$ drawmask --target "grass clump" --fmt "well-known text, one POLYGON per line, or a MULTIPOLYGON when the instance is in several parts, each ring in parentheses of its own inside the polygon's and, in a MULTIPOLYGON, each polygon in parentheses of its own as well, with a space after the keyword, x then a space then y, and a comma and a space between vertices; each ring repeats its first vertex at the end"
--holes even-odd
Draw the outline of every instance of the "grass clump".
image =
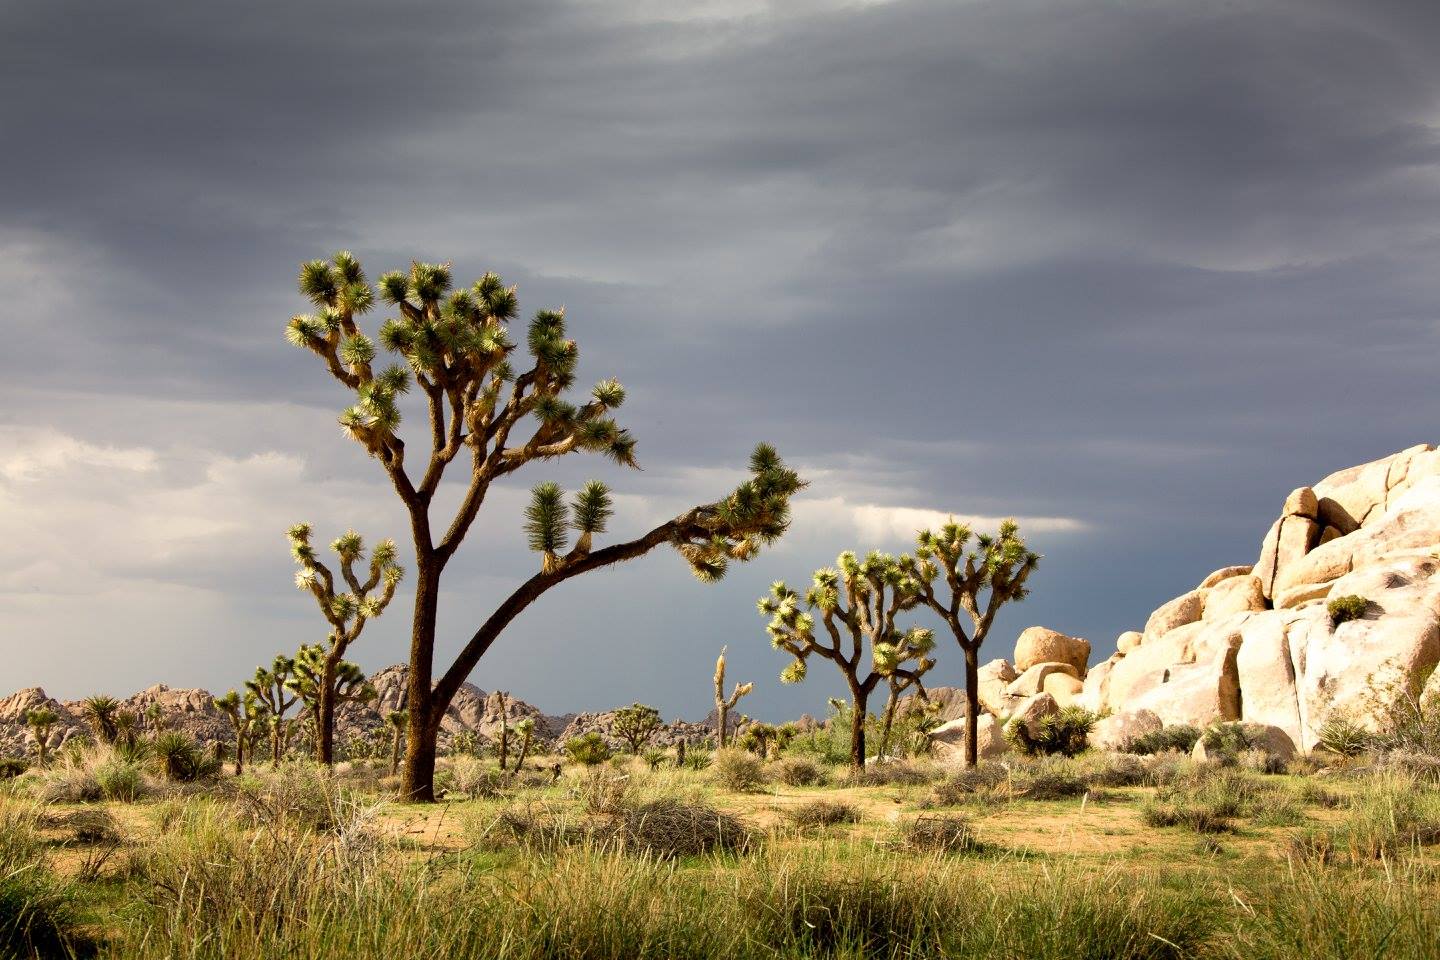
POLYGON ((749 830, 739 818, 717 810, 704 802, 673 797, 663 797, 626 808, 615 815, 609 833, 628 852, 668 859, 722 852, 742 851, 750 847, 752 838, 749 830))
POLYGON ((925 814, 905 822, 899 826, 899 842, 902 848, 913 852, 950 854, 972 852, 981 848, 969 819, 960 816, 925 814))
POLYGON ((802 828, 815 827, 828 827, 837 825, 858 823, 862 818, 859 809, 852 804, 839 801, 823 800, 812 800, 786 808, 784 814, 795 825, 802 828))
POLYGON ((828 775, 824 767, 812 758, 800 756, 787 756, 770 765, 770 772, 777 781, 787 786, 800 787, 821 786, 827 782, 828 775))

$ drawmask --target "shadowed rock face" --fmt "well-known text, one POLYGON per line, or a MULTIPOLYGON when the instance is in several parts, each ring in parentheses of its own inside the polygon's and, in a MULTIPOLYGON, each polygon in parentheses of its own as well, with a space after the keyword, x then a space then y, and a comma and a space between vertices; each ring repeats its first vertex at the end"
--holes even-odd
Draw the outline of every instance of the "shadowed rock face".
POLYGON ((1314 747, 1319 729, 1331 716, 1341 715, 1373 726, 1378 701, 1401 685, 1419 687, 1440 659, 1440 451, 1423 444, 1371 463, 1348 468, 1290 494, 1262 543, 1254 568, 1228 567, 1205 578, 1200 587, 1160 606, 1140 636, 1126 634, 1117 654, 1089 671, 1079 702, 1095 710, 1154 712, 1165 724, 1240 720, 1282 729, 1301 750, 1314 747), (1364 596, 1370 603, 1363 618, 1334 626, 1326 608, 1329 599, 1349 595, 1364 596))

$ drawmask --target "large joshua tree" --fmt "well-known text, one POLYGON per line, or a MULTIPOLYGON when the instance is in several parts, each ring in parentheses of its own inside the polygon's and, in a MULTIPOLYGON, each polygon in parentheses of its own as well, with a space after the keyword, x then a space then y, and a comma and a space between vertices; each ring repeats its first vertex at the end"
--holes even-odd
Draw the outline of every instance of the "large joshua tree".
POLYGON ((609 512, 608 492, 596 484, 583 491, 572 526, 581 534, 573 549, 563 551, 563 504, 537 490, 535 508, 550 520, 530 526, 544 558, 540 569, 513 590, 437 674, 434 650, 441 577, 480 513, 492 484, 531 463, 583 451, 598 452, 627 467, 636 465, 634 438, 611 417, 626 395, 615 379, 600 381, 584 402, 566 400, 575 382, 578 348, 567 335, 564 311, 541 310, 530 320, 525 337, 528 369, 511 361, 517 349, 508 326, 517 314, 517 291, 489 273, 467 288, 455 289, 449 265, 413 263, 408 271, 386 273, 372 289, 356 257, 345 253, 302 265, 299 287, 317 312, 292 318, 286 333, 292 344, 318 354, 332 377, 354 393, 355 402, 340 415, 341 428, 382 466, 409 515, 415 555, 415 591, 406 700, 409 717, 403 792, 410 800, 432 801, 437 738, 442 717, 459 688, 504 629, 537 598, 571 577, 641 556, 666 543, 678 549, 703 581, 721 577, 730 559, 745 560, 787 528, 789 498, 802 484, 769 447, 759 446, 751 460, 752 476, 726 498, 688 510, 634 539, 595 550, 592 537, 603 532, 609 512), (426 452, 413 459, 399 434, 400 398, 414 382, 420 389, 428 422, 426 452), (395 311, 378 330, 379 345, 403 362, 376 370, 377 345, 356 323, 374 305, 377 297, 395 311), (457 507, 438 516, 437 494, 448 468, 458 459, 467 460, 457 507))
POLYGON ((334 720, 337 703, 337 673, 348 649, 370 621, 380 616, 392 599, 404 572, 396 560, 396 548, 392 539, 381 540, 370 554, 367 568, 358 573, 355 566, 366 562, 364 540, 353 529, 334 540, 330 547, 339 559, 340 581, 319 558, 310 543, 311 527, 303 523, 291 527, 288 532, 292 553, 300 568, 295 577, 296 586, 312 594, 330 627, 322 656, 313 665, 318 672, 313 685, 317 698, 314 708, 318 761, 327 766, 333 763, 334 720))
POLYGON ((914 559, 873 552, 862 561, 849 551, 838 557, 838 568, 817 569, 804 599, 782 581, 772 584, 770 593, 758 601, 759 612, 771 618, 767 629, 774 647, 794 657, 781 674, 781 682, 794 683, 806 679, 808 658, 815 654, 836 664, 850 690, 852 710, 850 760, 852 767, 862 768, 865 761, 865 725, 869 695, 880 683, 896 677, 915 683, 934 663, 926 657, 934 648, 933 632, 916 626, 902 631, 895 625, 896 616, 916 606, 920 586, 910 572, 914 559), (811 611, 817 612, 824 634, 816 635, 816 618, 811 611))
POLYGON ((1042 557, 1028 549, 1015 520, 1003 520, 996 535, 981 534, 976 537, 966 525, 951 520, 937 531, 923 530, 917 534, 916 561, 908 569, 918 584, 918 600, 937 614, 951 631, 965 657, 966 728, 965 763, 974 766, 978 758, 978 720, 980 708, 978 685, 979 652, 1001 608, 1008 602, 1024 600, 1029 591, 1025 584, 1042 557))

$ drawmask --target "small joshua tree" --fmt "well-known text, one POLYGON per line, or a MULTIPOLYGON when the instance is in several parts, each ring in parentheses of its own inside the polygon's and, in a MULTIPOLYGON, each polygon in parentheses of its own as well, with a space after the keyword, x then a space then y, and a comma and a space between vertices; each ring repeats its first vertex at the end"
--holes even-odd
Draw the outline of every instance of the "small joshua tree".
POLYGON ((934 648, 933 632, 916 626, 902 632, 895 625, 896 616, 916 605, 919 586, 907 570, 914 565, 911 558, 871 552, 862 563, 848 551, 838 557, 838 567, 816 570, 804 600, 782 581, 772 584, 771 592, 757 603, 762 614, 772 617, 767 627, 773 646, 794 658, 781 674, 782 682, 793 683, 805 680, 808 658, 815 654, 836 664, 850 689, 852 710, 850 764, 857 769, 865 764, 865 724, 869 694, 881 683, 897 675, 911 685, 934 665, 927 656, 934 648), (815 636, 816 618, 808 611, 818 611, 825 637, 815 636))
POLYGON ((727 739, 729 711, 735 707, 741 699, 753 690, 753 682, 738 683, 728 696, 724 693, 726 666, 726 647, 722 647, 722 651, 717 659, 714 677, 715 701, 717 716, 717 749, 725 749, 727 739))
POLYGON ((907 572, 918 584, 918 599, 940 617, 952 633, 964 653, 966 680, 966 715, 965 764, 975 766, 978 756, 978 720, 980 709, 978 686, 979 652, 1000 609, 1008 602, 1023 600, 1029 593, 1026 582, 1042 558, 1028 549, 1013 519, 1001 522, 997 536, 982 535, 972 537, 969 527, 951 520, 937 531, 921 530, 917 536, 916 561, 907 566, 907 572))
POLYGON ((35 740, 38 766, 44 767, 47 763, 51 734, 59 718, 53 709, 46 707, 40 707, 26 712, 25 722, 35 740))
POLYGON ((152 702, 145 710, 144 717, 148 731, 152 736, 164 731, 166 724, 165 711, 158 702, 152 702))
POLYGON ((284 751, 288 734, 287 712, 297 701, 298 697, 288 686, 294 675, 294 659, 283 655, 277 655, 269 668, 262 666, 257 668, 253 678, 245 682, 245 686, 254 699, 262 715, 261 728, 269 733, 271 749, 271 763, 278 766, 284 751))
POLYGON ((380 616, 393 597, 404 571, 396 561, 396 549, 393 540, 382 540, 371 553, 363 581, 355 566, 365 562, 365 547, 362 537, 352 530, 333 541, 331 547, 340 560, 339 571, 343 580, 337 593, 337 579, 318 558, 310 542, 311 527, 307 524, 297 524, 288 531, 293 556, 300 567, 295 579, 297 587, 312 593, 331 628, 323 656, 318 661, 316 720, 317 758, 324 765, 332 765, 338 670, 349 647, 359 636, 368 622, 380 616))
POLYGON ((627 744, 632 755, 638 755, 641 749, 662 725, 662 717, 656 708, 636 702, 630 706, 618 709, 615 713, 613 731, 616 736, 627 744))
POLYGON ((100 742, 108 745, 115 743, 119 733, 115 719, 121 705, 112 697, 104 695, 95 695, 85 699, 82 703, 82 712, 100 742))
POLYGON ((393 777, 397 774, 401 755, 401 749, 405 731, 405 727, 408 722, 408 713, 403 710, 391 710, 386 716, 386 722, 392 730, 392 744, 391 761, 389 775, 393 777))
POLYGON ((318 644, 302 646, 295 657, 289 687, 304 705, 311 718, 315 738, 317 762, 330 765, 332 753, 334 711, 347 702, 369 702, 378 695, 357 664, 345 660, 333 661, 329 649, 318 644), (324 704, 328 700, 330 710, 328 732, 325 726, 324 704))
POLYGON ((586 451, 603 454, 622 465, 636 466, 635 439, 612 418, 625 399, 625 389, 614 379, 601 380, 584 400, 571 402, 579 354, 562 311, 542 310, 533 315, 523 340, 530 359, 518 365, 509 323, 519 314, 516 291, 488 272, 468 288, 455 289, 450 265, 413 262, 408 271, 383 274, 373 288, 352 253, 303 264, 298 286, 317 312, 289 320, 286 339, 320 358, 331 377, 353 393, 353 402, 339 417, 340 426, 383 468, 410 517, 416 579, 406 703, 410 714, 403 793, 408 800, 433 802, 436 748, 441 722, 456 693, 500 634, 536 599, 572 577, 640 557, 665 544, 677 549, 702 581, 719 580, 730 561, 744 561, 785 532, 789 521, 789 499, 803 484, 768 445, 758 446, 751 458, 751 476, 720 500, 696 506, 632 539, 596 549, 593 542, 609 513, 608 492, 593 482, 580 494, 573 526, 581 535, 573 550, 564 551, 565 508, 556 488, 541 484, 527 516, 531 542, 543 555, 540 570, 521 582, 475 631, 448 667, 434 662, 441 577, 479 515, 492 484, 532 463, 586 451), (400 436, 400 397, 415 383, 423 395, 428 426, 423 447, 408 447, 400 436), (379 345, 403 362, 377 370, 377 345, 356 323, 378 300, 394 309, 378 330, 379 345), (450 498, 436 497, 448 469, 458 459, 464 464, 454 513, 439 513, 450 498))
POLYGON ((508 698, 506 693, 497 691, 496 695, 498 700, 500 720, 500 726, 497 747, 497 755, 501 772, 507 769, 509 753, 509 731, 507 702, 508 698))
MULTIPOLYGON (((879 755, 884 756, 888 755, 894 721, 901 695, 913 686, 920 700, 928 700, 923 684, 923 675, 934 666, 934 660, 923 658, 917 662, 912 670, 902 671, 887 667, 886 676, 888 695, 882 721, 879 755)), ((892 659, 898 655, 898 650, 893 652, 888 649, 877 655, 877 665, 881 657, 892 659)), ((933 650, 933 634, 930 642, 933 650)))
POLYGON ((225 695, 213 701, 216 708, 226 715, 231 724, 235 739, 234 772, 237 777, 242 774, 252 727, 256 714, 255 709, 256 703, 252 694, 248 693, 243 697, 233 688, 225 695))
POLYGON ((535 721, 533 717, 526 717, 517 722, 516 729, 521 738, 520 750, 513 770, 519 772, 522 768, 531 746, 535 728, 535 721))

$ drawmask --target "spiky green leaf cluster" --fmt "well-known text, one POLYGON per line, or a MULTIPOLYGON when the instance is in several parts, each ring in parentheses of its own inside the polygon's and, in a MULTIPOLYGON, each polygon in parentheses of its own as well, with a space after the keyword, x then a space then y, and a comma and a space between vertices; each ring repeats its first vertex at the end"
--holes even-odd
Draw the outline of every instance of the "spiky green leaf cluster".
POLYGON ((701 582, 711 582, 724 576, 731 561, 747 562, 765 545, 770 545, 787 531, 790 521, 790 498, 805 485, 797 473, 789 468, 770 445, 762 443, 755 448, 750 461, 751 475, 728 496, 697 516, 696 527, 677 547, 701 582))
POLYGON ((524 528, 530 549, 548 554, 557 554, 565 549, 568 538, 569 508, 564 499, 563 491, 557 483, 546 481, 533 488, 530 504, 526 507, 524 528))

